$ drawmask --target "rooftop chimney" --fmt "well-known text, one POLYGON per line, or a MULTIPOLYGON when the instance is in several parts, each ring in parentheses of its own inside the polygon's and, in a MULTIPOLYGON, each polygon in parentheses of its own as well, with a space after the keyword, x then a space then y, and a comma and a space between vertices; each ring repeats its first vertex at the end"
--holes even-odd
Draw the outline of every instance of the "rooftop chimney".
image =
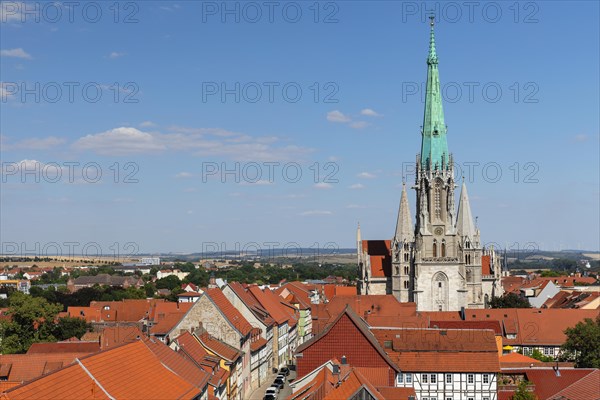
POLYGON ((342 356, 341 360, 341 364, 343 365, 347 365, 347 359, 345 355, 343 356, 342 356))

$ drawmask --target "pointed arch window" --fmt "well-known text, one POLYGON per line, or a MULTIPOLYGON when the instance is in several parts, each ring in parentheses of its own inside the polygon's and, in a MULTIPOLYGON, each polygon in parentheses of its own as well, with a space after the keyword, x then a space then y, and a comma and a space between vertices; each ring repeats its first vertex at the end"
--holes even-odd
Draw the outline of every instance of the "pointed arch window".
POLYGON ((409 261, 409 255, 408 253, 404 253, 404 261, 407 262, 409 261))
POLYGON ((441 247, 441 257, 446 257, 446 244, 445 240, 442 240, 441 247))
POLYGON ((437 257, 437 240, 434 239, 433 244, 433 257, 437 257))

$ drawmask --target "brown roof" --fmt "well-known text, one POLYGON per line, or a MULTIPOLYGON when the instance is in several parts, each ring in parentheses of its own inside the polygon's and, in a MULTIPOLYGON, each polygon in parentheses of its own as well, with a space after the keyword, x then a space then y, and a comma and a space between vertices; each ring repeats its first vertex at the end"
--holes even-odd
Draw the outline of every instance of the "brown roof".
POLYGON ((250 347, 252 352, 254 352, 260 349, 265 346, 268 342, 265 338, 259 337, 256 338, 256 339, 252 341, 250 347))
POLYGON ((82 341, 78 342, 63 342, 41 343, 33 343, 28 350, 26 354, 49 353, 91 353, 99 351, 100 349, 98 342, 85 342, 82 341))
POLYGON ((150 333, 153 335, 167 335, 181 320, 185 316, 185 312, 174 312, 168 314, 160 319, 159 322, 154 325, 150 328, 150 333))
POLYGON ((522 308, 520 309, 466 309, 465 314, 466 320, 477 320, 481 321, 490 320, 502 321, 505 334, 516 333, 516 339, 504 338, 505 344, 530 345, 552 345, 559 346, 563 344, 566 339, 564 332, 566 328, 573 326, 587 318, 594 319, 599 315, 600 310, 570 309, 536 309, 522 308))
POLYGON ((206 349, 224 359, 230 362, 233 362, 239 358, 242 354, 240 351, 229 345, 219 340, 205 332, 198 336, 197 336, 200 342, 206 349))
POLYGON ((484 329, 493 330, 495 335, 500 336, 502 335, 502 329, 499 321, 435 321, 431 320, 429 326, 430 328, 449 329, 471 329, 480 330, 484 329))
POLYGON ((532 382, 535 386, 534 392, 540 400, 568 399, 577 400, 595 400, 600 399, 600 375, 598 369, 585 369, 559 368, 560 375, 558 376, 553 368, 529 368, 505 370, 502 373, 509 374, 524 374, 528 381, 532 382))
POLYGON ((482 274, 483 276, 492 274, 491 270, 490 259, 491 261, 491 256, 489 255, 482 255, 481 259, 482 263, 482 274))
POLYGON ((500 372, 495 336, 493 330, 429 329, 378 329, 374 328, 372 332, 390 357, 402 370, 418 372, 424 371, 439 372, 500 372))
POLYGON ((217 288, 208 289, 205 293, 213 302, 216 306, 235 329, 240 332, 243 337, 251 333, 252 327, 248 321, 243 316, 231 303, 225 296, 221 290, 217 288))

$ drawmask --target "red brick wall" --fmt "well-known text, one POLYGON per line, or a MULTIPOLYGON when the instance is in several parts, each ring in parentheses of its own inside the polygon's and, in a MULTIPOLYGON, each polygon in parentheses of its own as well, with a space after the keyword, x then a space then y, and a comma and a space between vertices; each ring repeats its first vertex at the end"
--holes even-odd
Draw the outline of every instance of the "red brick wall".
POLYGON ((298 377, 302 377, 329 360, 336 358, 341 361, 342 356, 346 356, 349 365, 357 367, 385 368, 389 368, 389 385, 394 387, 395 381, 395 372, 359 330, 348 316, 344 315, 328 333, 317 342, 306 349, 302 352, 302 357, 297 358, 297 371, 298 377))

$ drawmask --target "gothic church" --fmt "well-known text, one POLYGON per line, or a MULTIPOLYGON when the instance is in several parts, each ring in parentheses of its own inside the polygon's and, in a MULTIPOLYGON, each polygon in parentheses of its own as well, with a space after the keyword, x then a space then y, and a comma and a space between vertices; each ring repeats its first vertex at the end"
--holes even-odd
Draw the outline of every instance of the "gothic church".
POLYGON ((362 240, 359 225, 357 235, 359 279, 357 291, 361 294, 393 294, 400 302, 416 302, 418 311, 457 311, 463 308, 484 308, 492 297, 502 295, 501 276, 501 261, 494 250, 482 248, 480 233, 473 220, 466 185, 463 180, 457 211, 455 205, 455 187, 453 158, 448 149, 439 78, 433 19, 431 23, 424 119, 423 123, 421 152, 416 161, 416 219, 414 229, 405 184, 402 190, 395 233, 392 240, 362 240))

